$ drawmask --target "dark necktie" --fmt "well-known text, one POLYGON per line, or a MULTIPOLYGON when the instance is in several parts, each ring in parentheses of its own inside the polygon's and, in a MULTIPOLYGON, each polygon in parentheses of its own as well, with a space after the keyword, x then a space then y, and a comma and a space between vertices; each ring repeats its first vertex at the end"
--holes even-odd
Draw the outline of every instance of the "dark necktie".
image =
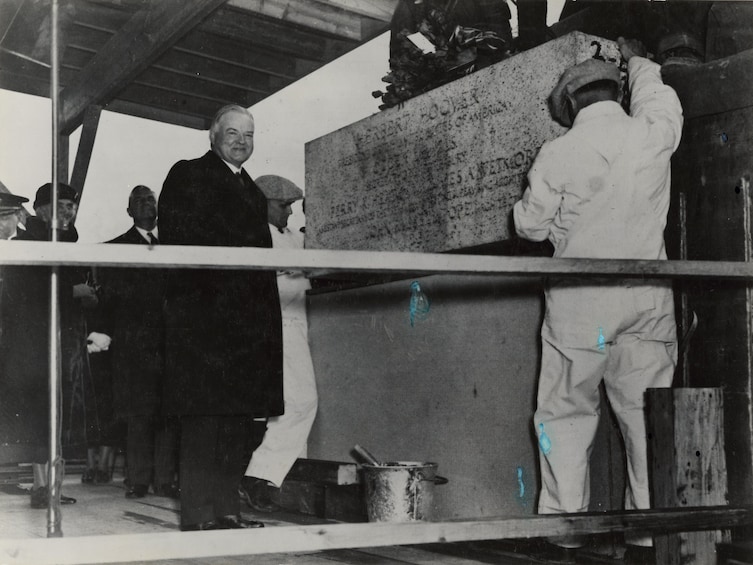
POLYGON ((155 245, 159 244, 159 240, 151 231, 146 233, 149 239, 150 245, 155 245))

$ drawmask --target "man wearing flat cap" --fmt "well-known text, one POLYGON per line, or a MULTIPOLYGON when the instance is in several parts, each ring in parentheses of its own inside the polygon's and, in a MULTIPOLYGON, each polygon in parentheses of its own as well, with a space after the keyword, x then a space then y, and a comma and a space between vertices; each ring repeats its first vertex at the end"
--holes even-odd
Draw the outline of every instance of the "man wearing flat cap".
MULTIPOLYGON (((663 234, 670 200, 670 159, 679 144, 683 122, 682 108, 674 90, 661 81, 660 66, 639 55, 645 53, 638 41, 617 39, 623 58, 627 61, 631 101, 629 116, 618 103, 619 75, 614 64, 591 59, 566 71, 549 98, 553 116, 570 129, 563 136, 543 145, 528 174, 529 186, 513 210, 517 235, 533 241, 551 240, 555 257, 661 260, 667 258, 663 234)), ((643 395, 647 388, 671 386, 677 354, 673 296, 670 281, 550 278, 546 290, 546 311, 542 329, 542 359, 534 424, 539 440, 542 484, 538 507, 539 514, 585 512, 589 505, 589 461, 600 413, 599 383, 603 381, 611 405, 618 420, 626 448, 628 479, 625 500, 626 509, 650 508, 643 395)), ((627 560, 652 560, 651 537, 627 536, 627 560)), ((551 540, 563 555, 573 557, 582 540, 566 537, 551 540)))
MULTIPOLYGON (((269 418, 262 443, 255 449, 239 488, 242 497, 250 508, 258 512, 269 512, 276 509, 275 495, 296 459, 306 457, 308 436, 316 415, 318 401, 313 364, 309 348, 306 306, 306 291, 311 287, 308 280, 301 271, 277 271, 277 278, 282 318, 283 356, 284 415, 269 418)), ((287 226, 292 204, 303 198, 303 191, 288 179, 275 175, 264 175, 254 180, 266 197, 269 222, 274 249, 303 249, 303 233, 290 230, 287 226)))

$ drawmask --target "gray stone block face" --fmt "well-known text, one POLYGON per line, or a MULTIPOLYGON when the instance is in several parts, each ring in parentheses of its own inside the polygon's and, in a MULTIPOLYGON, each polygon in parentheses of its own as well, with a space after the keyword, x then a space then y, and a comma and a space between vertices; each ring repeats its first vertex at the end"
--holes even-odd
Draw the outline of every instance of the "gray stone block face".
POLYGON ((565 69, 598 54, 619 64, 619 52, 615 43, 601 38, 574 32, 433 90, 306 144, 306 248, 427 252, 442 252, 502 241, 512 237, 511 209, 525 188, 526 174, 541 145, 566 131, 552 119, 546 100, 565 69))

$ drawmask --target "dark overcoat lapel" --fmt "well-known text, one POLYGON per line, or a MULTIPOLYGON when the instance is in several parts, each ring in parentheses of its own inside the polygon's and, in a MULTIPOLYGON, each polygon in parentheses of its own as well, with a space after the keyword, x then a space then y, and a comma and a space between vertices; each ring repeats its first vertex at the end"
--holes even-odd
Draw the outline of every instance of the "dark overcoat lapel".
POLYGON ((129 230, 117 237, 107 242, 107 243, 128 244, 146 244, 147 242, 145 238, 141 235, 135 226, 132 226, 129 230))
MULTIPOLYGON (((275 272, 244 270, 170 270, 165 308, 166 332, 165 409, 168 414, 269 416, 282 413, 282 359, 281 326, 275 272)), ((246 174, 242 183, 221 159, 210 151, 199 159, 179 162, 171 170, 163 186, 159 204, 160 240, 163 244, 244 247, 272 247, 267 220, 266 198, 246 174)))

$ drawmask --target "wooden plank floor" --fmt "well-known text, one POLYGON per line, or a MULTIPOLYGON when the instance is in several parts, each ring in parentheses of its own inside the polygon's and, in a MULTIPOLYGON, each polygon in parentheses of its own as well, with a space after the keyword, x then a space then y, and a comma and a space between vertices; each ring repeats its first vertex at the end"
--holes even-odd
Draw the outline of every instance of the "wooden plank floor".
MULTIPOLYGON (((331 565, 335 563, 347 563, 361 565, 430 565, 477 565, 481 563, 519 564, 523 563, 548 564, 525 554, 525 542, 507 543, 503 542, 483 543, 444 544, 346 549, 290 554, 271 554, 242 557, 226 557, 149 561, 157 565, 233 565, 247 563, 262 565, 331 565)), ((96 535, 125 534, 142 534, 179 531, 179 502, 171 499, 149 495, 142 499, 132 500, 126 499, 122 476, 116 476, 111 484, 103 485, 82 485, 79 474, 69 473, 64 480, 63 493, 77 499, 77 504, 62 506, 62 530, 65 538, 96 535)), ((46 538, 46 510, 32 509, 27 488, 31 485, 6 481, 0 487, 0 539, 46 538)), ((263 521, 267 527, 327 523, 318 517, 282 512, 261 515, 247 512, 244 506, 242 514, 245 518, 263 521)), ((587 563, 622 563, 615 555, 596 556, 587 563)), ((196 543, 196 538, 186 532, 186 543, 196 543)))

